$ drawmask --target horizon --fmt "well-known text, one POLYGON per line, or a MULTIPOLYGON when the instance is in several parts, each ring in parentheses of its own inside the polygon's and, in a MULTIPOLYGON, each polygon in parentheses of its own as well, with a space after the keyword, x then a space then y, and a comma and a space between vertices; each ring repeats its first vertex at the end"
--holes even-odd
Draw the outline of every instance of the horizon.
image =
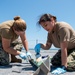
MULTIPOLYGON (((19 16, 26 21, 27 27, 26 31, 24 32, 26 32, 26 36, 29 43, 29 48, 32 48, 30 47, 34 48, 36 44, 36 40, 38 40, 38 43, 44 43, 45 45, 47 38, 47 33, 49 32, 45 31, 41 26, 40 28, 36 26, 39 19, 42 14, 48 13, 53 15, 57 17, 57 21, 64 21, 68 23, 75 29, 75 0, 1 0, 0 3, 0 23, 1 23, 8 20, 13 20, 14 16, 18 16, 17 15, 19 16)), ((53 45, 52 47, 54 48, 53 45)))

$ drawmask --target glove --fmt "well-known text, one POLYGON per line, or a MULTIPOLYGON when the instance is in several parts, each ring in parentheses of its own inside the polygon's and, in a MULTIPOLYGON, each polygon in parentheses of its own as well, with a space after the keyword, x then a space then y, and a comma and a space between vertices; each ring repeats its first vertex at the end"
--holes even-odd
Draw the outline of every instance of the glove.
POLYGON ((28 50, 26 53, 27 58, 29 59, 33 58, 31 56, 31 54, 28 50))
POLYGON ((22 52, 18 55, 23 59, 27 59, 27 57, 25 53, 22 52))
POLYGON ((36 56, 36 59, 40 57, 42 56, 40 55, 42 54, 38 53, 34 56, 36 56))
POLYGON ((57 75, 58 75, 62 74, 66 72, 66 68, 63 66, 62 68, 60 67, 57 68, 50 73, 57 75))
POLYGON ((36 54, 41 52, 40 51, 41 44, 37 44, 34 49, 35 49, 36 54))

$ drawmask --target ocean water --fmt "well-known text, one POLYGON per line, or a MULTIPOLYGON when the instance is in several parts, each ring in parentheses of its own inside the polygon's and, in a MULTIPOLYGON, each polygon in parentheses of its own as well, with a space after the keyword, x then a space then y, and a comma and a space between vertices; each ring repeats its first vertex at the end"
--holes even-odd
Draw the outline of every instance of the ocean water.
MULTIPOLYGON (((48 50, 59 50, 61 48, 51 48, 48 50)), ((29 48, 29 50, 34 50, 34 48, 29 48)), ((23 46, 22 50, 25 50, 23 46)), ((41 50, 43 50, 42 48, 41 50)))

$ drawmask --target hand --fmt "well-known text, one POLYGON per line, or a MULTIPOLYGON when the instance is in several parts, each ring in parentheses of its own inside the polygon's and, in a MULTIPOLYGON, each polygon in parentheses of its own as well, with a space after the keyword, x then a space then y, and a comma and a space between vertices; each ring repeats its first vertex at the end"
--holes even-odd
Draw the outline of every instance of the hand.
POLYGON ((28 50, 26 53, 26 56, 31 59, 31 54, 28 50))
POLYGON ((27 59, 27 57, 25 53, 22 52, 18 55, 23 59, 27 59))
POLYGON ((42 56, 40 55, 42 54, 38 53, 34 56, 36 56, 36 59, 40 57, 42 56))
POLYGON ((36 54, 39 53, 40 53, 41 44, 37 44, 34 49, 35 49, 36 54))
POLYGON ((59 66, 58 68, 57 68, 51 72, 52 74, 59 75, 65 73, 66 71, 65 67, 60 68, 59 66))

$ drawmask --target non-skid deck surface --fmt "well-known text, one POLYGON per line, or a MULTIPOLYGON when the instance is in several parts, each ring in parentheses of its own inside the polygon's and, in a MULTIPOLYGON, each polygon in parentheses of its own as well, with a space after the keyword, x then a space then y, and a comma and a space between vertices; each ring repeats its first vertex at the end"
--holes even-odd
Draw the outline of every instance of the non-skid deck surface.
MULTIPOLYGON (((0 75, 33 75, 34 71, 35 73, 35 67, 34 69, 30 63, 25 61, 26 60, 22 60, 22 63, 10 63, 10 65, 8 66, 0 66, 0 75)), ((41 50, 41 55, 44 55, 42 56, 46 55, 50 55, 51 57, 58 51, 53 50, 49 51, 51 50, 44 51, 46 50, 41 50)), ((66 73, 60 75, 75 75, 75 72, 68 72, 66 73)), ((31 52, 34 59, 35 59, 35 52, 32 50, 29 51, 31 52)), ((49 71, 48 75, 52 75, 49 71)))

